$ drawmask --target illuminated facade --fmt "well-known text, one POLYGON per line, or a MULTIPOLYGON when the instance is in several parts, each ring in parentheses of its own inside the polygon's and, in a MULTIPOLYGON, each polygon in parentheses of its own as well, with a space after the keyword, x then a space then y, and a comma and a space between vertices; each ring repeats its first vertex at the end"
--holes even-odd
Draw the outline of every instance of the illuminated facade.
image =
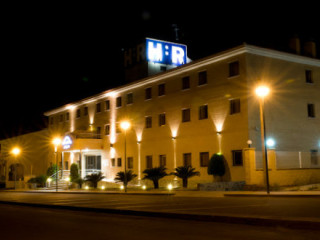
MULTIPOLYGON (((261 83, 267 84, 272 90, 265 103, 266 132, 270 149, 275 149, 275 169, 301 169, 300 173, 308 175, 308 171, 302 169, 313 169, 319 177, 320 157, 320 63, 318 59, 266 49, 249 45, 243 45, 236 48, 183 65, 153 76, 144 78, 44 113, 49 119, 49 130, 52 134, 64 137, 64 143, 61 149, 64 169, 69 169, 71 163, 78 163, 82 170, 82 176, 95 171, 102 171, 107 181, 113 181, 117 172, 124 170, 124 135, 120 127, 121 121, 126 120, 131 123, 131 128, 127 130, 126 137, 127 168, 137 174, 139 182, 143 177, 143 170, 150 167, 165 166, 168 173, 173 171, 177 166, 192 165, 201 175, 190 180, 192 186, 197 183, 212 181, 212 177, 207 174, 208 159, 215 153, 221 152, 228 162, 229 174, 228 180, 237 181, 246 181, 249 169, 244 160, 250 155, 255 162, 254 171, 258 171, 262 166, 261 160, 259 109, 258 100, 254 93, 255 87, 261 83), (254 155, 246 154, 249 147, 254 150, 254 155)), ((187 54, 176 48, 173 58, 180 63, 187 54)), ((160 48, 155 42, 148 47, 153 48, 153 55, 149 58, 154 58, 160 48)), ((173 180, 169 176, 163 183, 173 180)))

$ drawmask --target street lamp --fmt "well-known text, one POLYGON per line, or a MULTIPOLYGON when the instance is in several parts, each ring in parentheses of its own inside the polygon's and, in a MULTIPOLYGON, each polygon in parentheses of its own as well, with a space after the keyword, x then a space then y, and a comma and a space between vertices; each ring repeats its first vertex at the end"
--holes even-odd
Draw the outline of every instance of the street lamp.
POLYGON ((255 89, 255 92, 259 99, 260 111, 260 115, 261 133, 261 137, 262 153, 263 161, 265 165, 265 171, 266 185, 266 189, 268 195, 270 192, 269 183, 268 164, 267 150, 266 141, 265 125, 264 106, 264 98, 269 94, 270 90, 267 86, 260 86, 255 89))
POLYGON ((127 176, 126 174, 127 170, 126 147, 126 135, 127 131, 130 127, 131 125, 129 121, 122 121, 120 125, 121 129, 124 131, 125 135, 124 153, 124 168, 125 166, 124 173, 124 187, 126 193, 127 191, 127 176))
POLYGON ((15 168, 14 183, 14 188, 16 191, 16 183, 17 167, 17 162, 16 164, 17 160, 17 157, 20 153, 21 151, 19 147, 15 147, 11 150, 11 154, 13 154, 15 158, 15 166, 14 170, 15 168))
POLYGON ((54 138, 52 142, 54 146, 54 150, 56 162, 56 192, 58 192, 58 172, 59 174, 58 169, 58 162, 57 151, 58 147, 61 143, 61 139, 57 137, 55 138, 54 138))

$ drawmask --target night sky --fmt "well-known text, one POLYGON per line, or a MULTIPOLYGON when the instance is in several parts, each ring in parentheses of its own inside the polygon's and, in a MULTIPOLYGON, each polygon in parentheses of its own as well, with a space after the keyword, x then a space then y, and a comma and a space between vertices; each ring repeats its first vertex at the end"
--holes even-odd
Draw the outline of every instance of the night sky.
POLYGON ((45 120, 43 112, 111 88, 123 84, 122 53, 123 49, 136 44, 146 37, 150 37, 175 42, 172 24, 177 24, 180 30, 180 41, 188 46, 188 57, 195 60, 241 44, 245 42, 259 46, 286 49, 289 38, 296 34, 304 41, 311 38, 317 41, 320 50, 320 16, 316 2, 291 3, 284 6, 270 2, 267 4, 260 1, 255 4, 235 3, 219 4, 209 1, 190 1, 191 6, 186 3, 174 4, 167 2, 156 2, 151 6, 136 3, 129 5, 123 2, 111 6, 109 1, 102 4, 48 4, 16 4, 2 7, 1 40, 1 92, 0 139, 40 129, 44 126, 45 120))

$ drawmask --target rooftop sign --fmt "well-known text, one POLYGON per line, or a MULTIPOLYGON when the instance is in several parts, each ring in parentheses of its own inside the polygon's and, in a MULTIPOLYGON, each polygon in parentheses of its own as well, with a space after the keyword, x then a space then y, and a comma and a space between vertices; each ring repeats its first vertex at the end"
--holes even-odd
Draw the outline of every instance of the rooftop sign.
POLYGON ((72 144, 73 144, 73 142, 70 136, 68 135, 67 135, 63 138, 62 145, 63 149, 70 149, 72 144))
POLYGON ((146 47, 147 59, 149 62, 158 63, 169 65, 174 65, 178 66, 187 63, 187 49, 186 45, 158 40, 147 38, 146 41, 146 47))

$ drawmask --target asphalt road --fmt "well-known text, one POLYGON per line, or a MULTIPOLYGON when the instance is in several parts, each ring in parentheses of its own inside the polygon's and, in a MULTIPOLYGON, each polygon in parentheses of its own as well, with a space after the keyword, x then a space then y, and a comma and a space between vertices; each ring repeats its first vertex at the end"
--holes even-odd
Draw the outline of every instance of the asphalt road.
POLYGON ((4 205, 0 204, 0 233, 1 239, 10 240, 22 239, 26 240, 30 239, 34 240, 69 239, 85 240, 92 239, 130 239, 132 240, 137 239, 141 240, 146 239, 151 240, 162 239, 190 239, 194 240, 203 239, 217 239, 222 240, 229 239, 264 240, 268 239, 277 240, 319 239, 319 231, 290 229, 275 227, 267 227, 233 224, 172 219, 167 219, 151 217, 126 216, 122 215, 63 210, 39 208, 20 206, 4 205))
POLYGON ((44 204, 68 206, 85 207, 102 208, 124 210, 147 211, 164 213, 168 212, 182 214, 215 215, 242 216, 287 219, 312 220, 320 222, 320 198, 292 197, 232 197, 216 198, 194 197, 179 197, 163 195, 135 195, 113 194, 78 194, 46 193, 0 192, 0 201, 7 201, 22 202, 44 204))

